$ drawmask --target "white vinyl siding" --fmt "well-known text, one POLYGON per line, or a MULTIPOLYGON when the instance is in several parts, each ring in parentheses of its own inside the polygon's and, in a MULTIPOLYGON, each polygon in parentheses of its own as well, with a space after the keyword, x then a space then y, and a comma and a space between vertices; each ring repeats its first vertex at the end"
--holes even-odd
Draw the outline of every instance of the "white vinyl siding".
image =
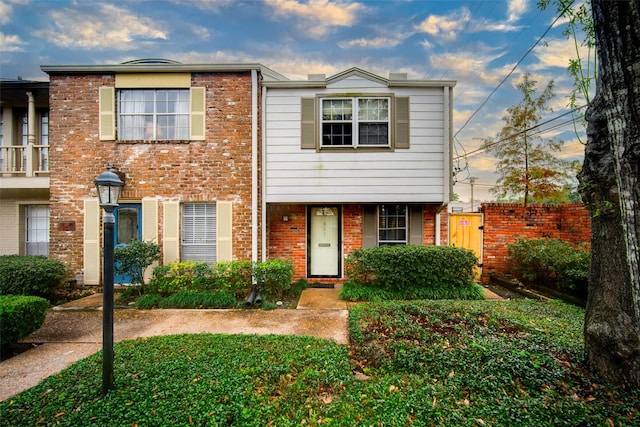
POLYGON ((448 198, 449 152, 448 126, 445 119, 449 114, 445 100, 445 94, 450 88, 434 87, 386 87, 376 82, 353 76, 340 81, 326 89, 268 88, 265 104, 265 198, 267 203, 441 203, 448 198), (311 145, 303 136, 303 128, 313 129, 313 125, 302 118, 303 106, 307 111, 312 110, 308 100, 316 96, 316 102, 323 97, 355 92, 361 97, 370 93, 380 96, 387 92, 396 99, 403 98, 408 106, 405 110, 404 133, 409 134, 410 144, 392 149, 369 147, 365 150, 347 149, 303 149, 311 145))
POLYGON ((186 203, 182 205, 181 226, 181 261, 189 260, 207 262, 216 262, 216 205, 208 203, 186 203))

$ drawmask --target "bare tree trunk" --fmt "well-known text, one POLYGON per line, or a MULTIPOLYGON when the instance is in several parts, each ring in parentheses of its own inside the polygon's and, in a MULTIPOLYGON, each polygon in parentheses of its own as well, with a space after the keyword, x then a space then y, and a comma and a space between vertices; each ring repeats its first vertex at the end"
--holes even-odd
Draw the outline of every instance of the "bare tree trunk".
POLYGON ((596 95, 587 112, 588 123, 584 165, 580 177, 582 195, 592 214, 592 252, 589 290, 584 329, 586 358, 590 368, 608 382, 633 387, 640 387, 640 114, 640 4, 639 0, 619 1, 593 0, 592 5, 599 65, 596 95))

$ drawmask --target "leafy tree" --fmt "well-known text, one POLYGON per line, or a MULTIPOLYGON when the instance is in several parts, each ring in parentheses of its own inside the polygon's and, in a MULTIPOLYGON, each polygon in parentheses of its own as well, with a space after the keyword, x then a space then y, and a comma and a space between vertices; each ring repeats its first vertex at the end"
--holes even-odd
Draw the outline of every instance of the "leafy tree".
POLYGON ((152 263, 160 259, 160 246, 152 242, 146 242, 134 240, 129 245, 116 248, 114 252, 114 257, 116 264, 116 269, 119 274, 125 274, 131 276, 132 284, 144 285, 144 272, 152 263))
POLYGON ((574 129, 579 141, 583 143, 582 136, 587 124, 584 115, 581 111, 583 107, 591 102, 592 92, 597 76, 597 57, 595 45, 595 35, 591 10, 591 0, 575 4, 575 0, 540 0, 537 5, 544 10, 551 2, 555 5, 560 16, 566 18, 567 22, 563 33, 574 45, 575 57, 569 60, 568 69, 574 81, 574 86, 569 95, 569 106, 572 110, 574 129))
POLYGON ((482 147, 499 159, 495 169, 499 176, 496 187, 490 191, 500 199, 513 197, 522 199, 525 205, 532 201, 565 201, 565 186, 570 178, 571 163, 558 158, 553 154, 561 150, 563 142, 555 139, 542 138, 536 129, 544 113, 551 110, 548 106, 549 101, 554 96, 552 80, 538 97, 534 97, 537 82, 531 79, 530 74, 526 74, 516 87, 524 96, 518 104, 507 109, 508 113, 504 118, 505 123, 501 131, 493 138, 485 139, 482 147))
POLYGON ((590 367, 607 381, 631 387, 640 387, 640 4, 639 0, 623 1, 592 0, 592 10, 599 66, 595 95, 586 113, 588 123, 584 165, 579 176, 582 197, 592 214, 592 253, 584 331, 586 359, 590 367))

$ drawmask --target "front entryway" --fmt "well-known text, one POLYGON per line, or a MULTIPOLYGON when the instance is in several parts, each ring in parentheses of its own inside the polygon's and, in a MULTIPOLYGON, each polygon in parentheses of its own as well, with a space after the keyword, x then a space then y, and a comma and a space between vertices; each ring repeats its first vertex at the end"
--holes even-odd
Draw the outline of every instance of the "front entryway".
MULTIPOLYGON (((114 234, 115 248, 122 247, 129 245, 134 240, 141 240, 142 235, 141 220, 141 204, 122 204, 114 211, 115 221, 114 234)), ((116 273, 114 276, 114 283, 123 284, 131 284, 131 276, 116 273)))
POLYGON ((307 269, 309 277, 340 277, 341 265, 341 210, 339 206, 314 206, 308 208, 307 216, 308 218, 308 232, 307 269))

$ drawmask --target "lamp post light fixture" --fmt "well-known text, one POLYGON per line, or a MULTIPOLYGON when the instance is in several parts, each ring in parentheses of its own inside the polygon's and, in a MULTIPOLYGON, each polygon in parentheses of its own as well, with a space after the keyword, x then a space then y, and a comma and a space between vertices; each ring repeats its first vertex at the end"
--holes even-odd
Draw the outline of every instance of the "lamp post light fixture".
POLYGON ((103 247, 103 370, 102 387, 103 395, 107 394, 109 390, 113 389, 114 379, 113 369, 114 357, 114 253, 114 229, 115 219, 113 212, 118 206, 118 202, 121 190, 124 184, 117 174, 111 171, 111 166, 107 164, 106 171, 101 173, 94 181, 97 191, 100 205, 105 212, 103 216, 103 230, 104 234, 103 247))

